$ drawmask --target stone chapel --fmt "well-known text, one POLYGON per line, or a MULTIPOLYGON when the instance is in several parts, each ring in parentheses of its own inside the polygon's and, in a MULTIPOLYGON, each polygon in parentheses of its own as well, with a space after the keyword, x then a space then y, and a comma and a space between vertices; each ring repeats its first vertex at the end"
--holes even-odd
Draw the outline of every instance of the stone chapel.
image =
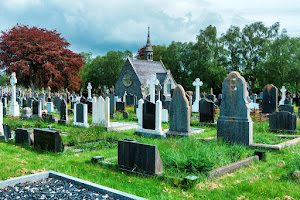
POLYGON ((128 57, 125 62, 125 63, 117 80, 115 89, 117 97, 123 97, 124 93, 136 95, 138 100, 142 98, 149 95, 149 91, 147 87, 147 80, 149 80, 152 75, 156 75, 156 76, 159 81, 161 86, 161 90, 160 95, 164 95, 165 98, 171 98, 171 92, 177 85, 170 71, 166 69, 162 61, 163 60, 157 61, 153 61, 153 50, 150 39, 150 33, 148 27, 148 34, 147 41, 145 49, 145 60, 138 60, 132 59, 128 57))

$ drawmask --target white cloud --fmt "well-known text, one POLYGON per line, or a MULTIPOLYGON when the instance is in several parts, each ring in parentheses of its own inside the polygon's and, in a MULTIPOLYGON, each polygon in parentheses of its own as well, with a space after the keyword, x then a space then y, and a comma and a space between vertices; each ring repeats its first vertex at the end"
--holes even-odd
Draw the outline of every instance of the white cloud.
POLYGON ((300 32, 298 23, 300 16, 299 10, 300 4, 293 0, 263 0, 242 1, 232 0, 223 1, 219 0, 179 0, 175 1, 161 0, 133 0, 129 1, 117 0, 112 0, 108 1, 104 0, 42 0, 12 0, 5 1, 0 9, 0 29, 5 30, 12 27, 17 23, 21 23, 40 27, 44 27, 51 30, 55 29, 72 44, 71 48, 75 51, 91 51, 97 54, 106 52, 110 50, 124 50, 128 49, 135 51, 146 43, 147 27, 151 26, 151 36, 152 44, 163 44, 167 45, 172 41, 194 41, 200 29, 204 29, 209 25, 216 26, 219 34, 226 32, 230 25, 242 26, 258 21, 263 21, 268 27, 277 21, 281 22, 281 27, 286 28, 292 36, 299 36, 300 32))

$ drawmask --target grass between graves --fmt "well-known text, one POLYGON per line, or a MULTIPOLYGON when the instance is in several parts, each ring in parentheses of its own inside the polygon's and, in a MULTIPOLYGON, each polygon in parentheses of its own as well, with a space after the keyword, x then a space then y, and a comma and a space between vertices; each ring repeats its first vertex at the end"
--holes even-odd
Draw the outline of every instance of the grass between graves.
MULTIPOLYGON (((300 199, 299 183, 291 178, 291 173, 300 169, 300 144, 280 151, 266 150, 267 162, 261 161, 211 181, 207 177, 208 171, 251 156, 256 149, 239 145, 230 145, 219 140, 204 141, 200 138, 213 137, 217 135, 216 126, 206 125, 201 127, 207 130, 203 133, 194 135, 194 137, 184 138, 155 139, 136 136, 133 131, 113 132, 105 132, 103 127, 96 126, 88 129, 81 128, 70 125, 61 126, 53 123, 52 127, 68 132, 67 136, 62 136, 64 143, 70 144, 73 149, 85 149, 80 153, 74 153, 69 148, 59 154, 38 151, 26 146, 15 145, 11 142, 6 143, 1 139, 0 144, 0 180, 47 170, 53 170, 116 189, 150 199, 184 199, 188 198, 205 199, 300 199), (107 158, 117 157, 117 140, 124 138, 136 139, 143 143, 157 145, 164 167, 164 174, 160 177, 150 177, 122 172, 117 167, 109 165, 92 164, 90 161, 92 156, 101 155, 107 158), (193 188, 187 189, 180 184, 180 179, 188 175, 195 175, 200 177, 198 184, 193 188), (89 141, 88 144, 82 141, 89 141)), ((286 140, 274 136, 278 133, 268 132, 268 122, 254 123, 254 142, 259 143, 276 144, 286 140)), ((10 125, 12 129, 19 128, 46 128, 49 124, 42 121, 30 120, 23 120, 5 117, 3 122, 10 125)), ((133 108, 129 108, 129 122, 134 117, 133 108)), ((193 117, 191 127, 196 127, 198 117, 193 117)), ((117 121, 124 121, 121 113, 117 113, 117 121)), ((163 129, 168 128, 168 123, 163 123, 163 129)), ((112 163, 117 163, 115 158, 112 163)))

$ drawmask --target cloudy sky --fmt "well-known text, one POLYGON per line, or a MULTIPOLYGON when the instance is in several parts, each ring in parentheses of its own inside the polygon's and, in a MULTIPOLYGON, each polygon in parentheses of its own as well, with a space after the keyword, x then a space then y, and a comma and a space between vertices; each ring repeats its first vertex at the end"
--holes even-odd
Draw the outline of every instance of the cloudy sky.
POLYGON ((300 37, 300 4, 298 0, 196 0, 178 0, 174 1, 168 0, 92 0, 0 0, 0 30, 4 31, 8 30, 18 23, 32 26, 36 26, 50 30, 57 30, 71 45, 70 49, 77 53, 83 52, 91 52, 95 55, 102 55, 111 50, 128 50, 135 52, 146 43, 147 27, 150 26, 151 40, 153 45, 168 45, 173 41, 179 41, 183 42, 194 41, 200 29, 204 29, 210 25, 216 26, 219 35, 227 30, 232 25, 243 27, 248 24, 258 21, 262 21, 266 26, 270 26, 276 22, 280 22, 281 28, 285 28, 290 36, 295 37, 300 37))

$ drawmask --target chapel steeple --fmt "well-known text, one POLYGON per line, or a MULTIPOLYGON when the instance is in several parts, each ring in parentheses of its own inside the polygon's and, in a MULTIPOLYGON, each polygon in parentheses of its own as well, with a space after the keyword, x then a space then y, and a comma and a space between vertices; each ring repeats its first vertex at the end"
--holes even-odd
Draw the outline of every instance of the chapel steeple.
POLYGON ((150 27, 148 27, 148 34, 147 41, 145 49, 145 60, 149 61, 153 61, 153 51, 150 39, 150 27))

